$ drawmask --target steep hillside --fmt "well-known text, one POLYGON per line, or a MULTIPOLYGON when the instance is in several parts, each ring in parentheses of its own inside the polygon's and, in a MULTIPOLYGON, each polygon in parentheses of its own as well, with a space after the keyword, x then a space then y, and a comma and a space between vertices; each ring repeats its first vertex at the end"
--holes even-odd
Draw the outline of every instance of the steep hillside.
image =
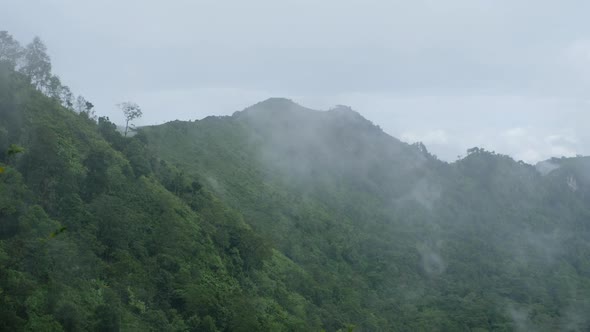
POLYGON ((439 161, 420 144, 409 145, 389 136, 346 106, 323 112, 307 109, 285 99, 270 99, 227 117, 211 117, 195 122, 174 122, 141 130, 150 150, 156 155, 199 179, 203 184, 244 216, 244 220, 258 233, 269 239, 277 249, 308 272, 312 279, 299 290, 320 309, 323 326, 330 330, 342 328, 347 321, 364 330, 585 330, 590 324, 584 314, 590 307, 589 231, 590 215, 583 175, 588 173, 582 158, 571 160, 574 177, 559 173, 571 168, 565 166, 544 176, 535 167, 477 148, 471 149, 463 160, 450 164, 439 161))
POLYGON ((47 97, 32 86, 28 77, 14 71, 12 66, 0 61, 0 242, 0 331, 245 331, 320 330, 322 326, 319 311, 309 298, 297 292, 288 280, 304 283, 311 278, 298 266, 273 249, 266 239, 254 232, 241 215, 201 185, 199 181, 148 152, 142 135, 125 139, 106 118, 95 120, 61 106, 58 100, 47 97))

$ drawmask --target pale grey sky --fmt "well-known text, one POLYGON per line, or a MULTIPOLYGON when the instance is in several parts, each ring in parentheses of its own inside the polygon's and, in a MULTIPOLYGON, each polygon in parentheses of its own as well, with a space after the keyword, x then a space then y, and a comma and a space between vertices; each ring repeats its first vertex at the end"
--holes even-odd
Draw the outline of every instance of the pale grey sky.
POLYGON ((56 74, 75 91, 93 102, 98 113, 120 123, 122 119, 114 104, 129 99, 141 105, 145 116, 139 124, 152 124, 178 119, 184 120, 229 114, 269 97, 288 97, 310 108, 326 109, 335 104, 348 104, 392 135, 410 142, 420 140, 442 159, 453 160, 471 146, 480 146, 530 162, 561 155, 590 154, 590 19, 590 1, 500 0, 397 1, 387 0, 273 0, 223 1, 219 0, 165 1, 0 0, 0 30, 7 30, 24 44, 37 34, 47 43, 56 74))

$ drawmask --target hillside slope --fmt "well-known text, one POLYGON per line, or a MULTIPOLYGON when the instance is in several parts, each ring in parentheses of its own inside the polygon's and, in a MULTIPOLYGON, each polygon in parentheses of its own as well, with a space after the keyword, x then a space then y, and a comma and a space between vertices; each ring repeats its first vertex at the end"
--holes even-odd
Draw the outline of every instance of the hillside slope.
POLYGON ((322 324, 316 307, 288 283, 291 278, 306 282, 307 273, 271 247, 268 241, 254 232, 241 215, 205 188, 195 179, 148 152, 142 137, 124 138, 105 117, 95 121, 85 113, 78 114, 36 90, 25 77, 0 61, 0 209, 0 331, 256 331, 320 330, 322 324))
MULTIPOLYGON (((274 246, 311 275, 313 283, 300 288, 302 294, 320 308, 323 325, 329 330, 341 329, 347 321, 364 330, 584 330, 590 326, 584 313, 590 308, 590 248, 588 244, 590 220, 586 166, 563 167, 543 176, 535 167, 477 148, 471 149, 466 158, 450 164, 439 161, 420 144, 408 145, 386 134, 346 106, 323 112, 310 110, 285 99, 268 100, 226 117, 211 117, 195 122, 175 122, 143 129, 141 134, 154 154, 199 179, 210 190, 243 215, 245 221, 259 234, 271 240, 274 246), (576 190, 572 190, 572 176, 576 179, 576 190)), ((568 164, 583 165, 582 158, 574 158, 568 164)))

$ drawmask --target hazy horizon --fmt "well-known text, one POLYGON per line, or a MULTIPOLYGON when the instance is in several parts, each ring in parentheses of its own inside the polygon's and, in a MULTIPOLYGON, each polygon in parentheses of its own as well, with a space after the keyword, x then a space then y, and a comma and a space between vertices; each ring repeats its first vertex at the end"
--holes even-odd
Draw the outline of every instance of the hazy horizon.
POLYGON ((46 42, 55 72, 64 83, 96 105, 96 112, 121 124, 122 118, 114 104, 128 99, 137 103, 144 109, 144 116, 137 125, 159 124, 167 121, 200 119, 209 115, 228 115, 270 97, 285 97, 309 108, 323 110, 337 104, 349 105, 391 135, 408 142, 423 141, 440 159, 453 160, 468 148, 478 146, 532 163, 552 157, 590 155, 590 136, 587 126, 590 116, 587 92, 590 88, 590 25, 584 15, 590 4, 580 1, 557 4, 526 1, 516 4, 506 1, 485 2, 453 1, 442 4, 429 1, 411 3, 376 1, 361 4, 355 1, 327 1, 320 4, 308 1, 290 1, 280 4, 262 0, 229 5, 220 3, 176 1, 163 5, 158 2, 118 2, 82 3, 64 0, 5 2, 0 17, 2 26, 25 45, 37 34, 46 42))

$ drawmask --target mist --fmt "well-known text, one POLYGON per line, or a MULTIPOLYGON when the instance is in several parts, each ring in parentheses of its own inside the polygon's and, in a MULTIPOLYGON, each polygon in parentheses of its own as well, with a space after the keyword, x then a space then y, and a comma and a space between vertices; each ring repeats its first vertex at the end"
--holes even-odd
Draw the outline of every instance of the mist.
POLYGON ((98 110, 119 124, 123 120, 114 105, 122 100, 134 100, 146 110, 138 125, 160 124, 168 121, 201 119, 209 115, 227 115, 270 97, 286 97, 314 109, 328 109, 337 104, 349 105, 390 134, 411 143, 422 141, 441 159, 453 161, 471 146, 481 146, 533 164, 554 157, 589 154, 590 138, 584 126, 589 120, 587 91, 590 87, 588 22, 582 14, 588 5, 583 0, 562 4, 528 1, 517 4, 504 1, 473 3, 461 0, 440 4, 429 1, 420 1, 410 4, 394 1, 373 1, 365 5, 352 1, 330 1, 318 4, 307 1, 289 1, 280 5, 264 0, 251 1, 247 4, 174 1, 163 10, 158 2, 127 2, 105 1, 94 4, 63 0, 43 3, 6 2, 0 14, 3 27, 22 41, 38 35, 49 44, 55 70, 60 73, 66 84, 93 102, 98 110))
POLYGON ((586 18, 590 5, 581 1, 562 3, 454 0, 443 4, 432 1, 284 1, 257 0, 241 3, 174 1, 85 2, 56 0, 0 3, 0 325, 0 330, 21 331, 509 331, 585 331, 590 329, 590 161, 590 98, 590 24, 586 18))

